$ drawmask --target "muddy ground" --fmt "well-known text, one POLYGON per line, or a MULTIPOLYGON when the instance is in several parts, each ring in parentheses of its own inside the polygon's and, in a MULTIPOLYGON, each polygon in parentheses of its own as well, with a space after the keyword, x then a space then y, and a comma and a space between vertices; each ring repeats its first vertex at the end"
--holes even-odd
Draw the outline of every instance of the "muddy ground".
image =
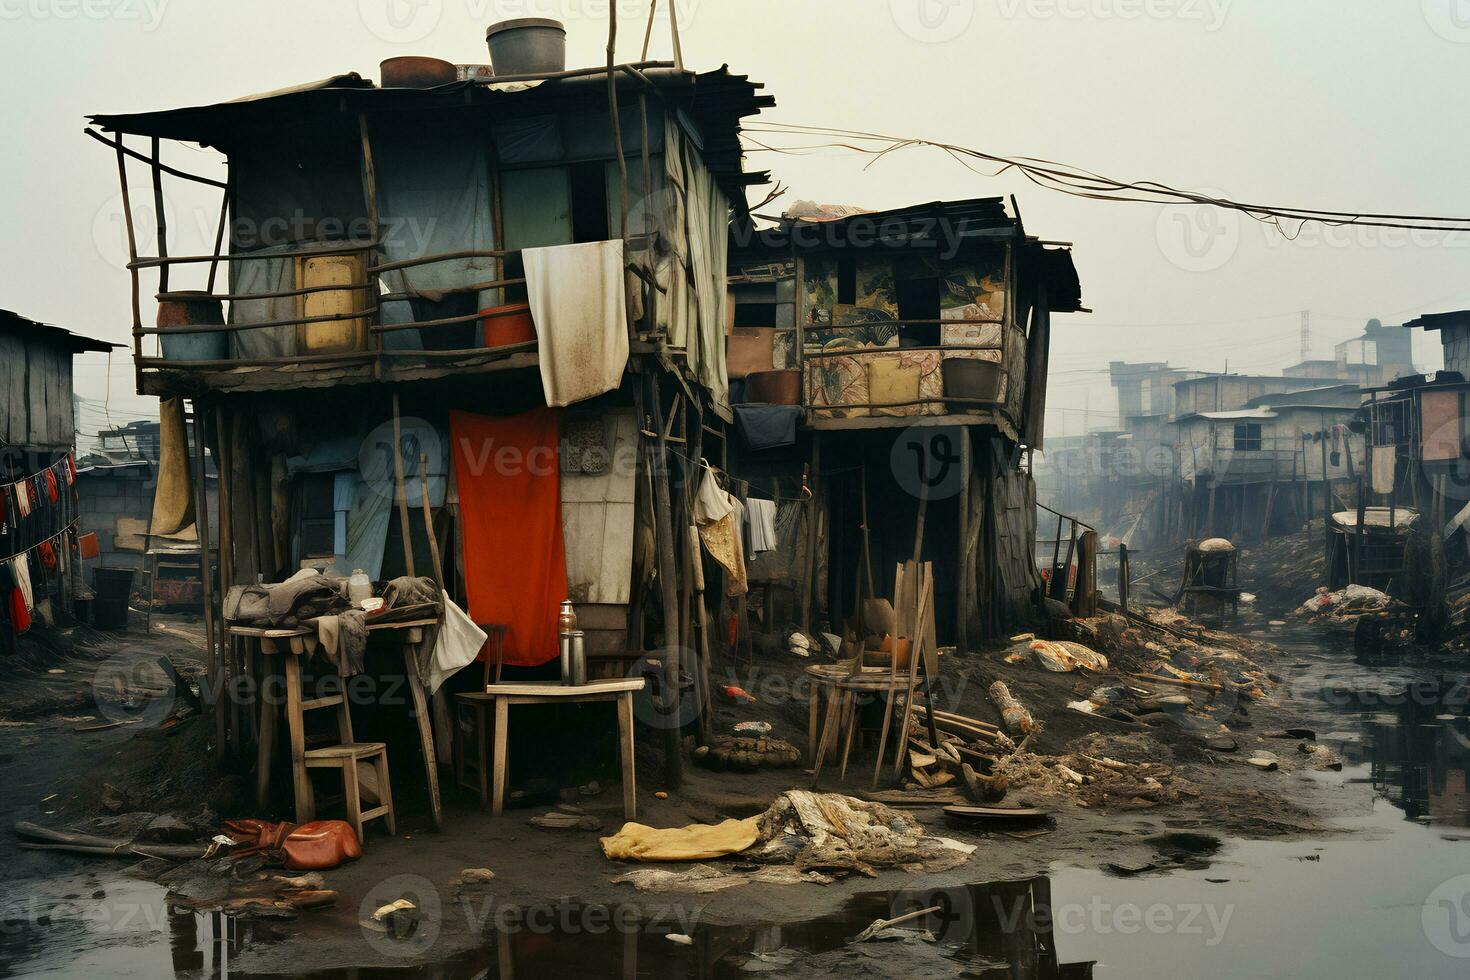
MULTIPOLYGON (((545 805, 489 818, 474 796, 444 779, 447 827, 433 832, 426 810, 408 804, 400 814, 397 838, 372 827, 362 859, 325 873, 326 885, 340 894, 335 906, 268 925, 287 941, 249 945, 239 951, 234 968, 250 973, 299 973, 308 968, 438 961, 491 943, 495 918, 506 910, 568 903, 626 908, 656 932, 689 932, 692 919, 707 927, 790 923, 837 911, 859 894, 918 887, 937 888, 1043 874, 1054 861, 1130 875, 1196 863, 1220 836, 1291 839, 1329 835, 1326 820, 1341 808, 1342 789, 1313 776, 1314 760, 1293 751, 1298 743, 1265 737, 1275 729, 1313 726, 1312 702, 1290 696, 1199 702, 1203 725, 1151 727, 1080 714, 1063 706, 1143 665, 1150 655, 1139 644, 1173 641, 1160 630, 1112 621, 1110 675, 1046 673, 1031 662, 1007 663, 1005 647, 945 660, 937 700, 950 710, 984 720, 998 720, 984 690, 1000 678, 1046 725, 1026 748, 1041 755, 1083 750, 1127 762, 1150 761, 1168 766, 1163 799, 1099 799, 1093 794, 1014 785, 1005 803, 1038 805, 1054 815, 1040 830, 1005 826, 986 831, 947 824, 938 805, 909 810, 929 831, 978 845, 969 863, 939 875, 891 870, 823 885, 747 885, 708 895, 649 894, 609 881, 629 868, 604 859, 597 839, 621 826, 621 795, 615 783, 579 803, 602 822, 603 832, 539 829, 526 822, 545 805), (406 942, 364 931, 361 914, 408 893, 424 908, 439 907, 431 925, 406 942), (1244 761, 1258 747, 1281 758, 1281 771, 1265 773, 1244 761), (1205 746, 1225 721, 1239 747, 1226 753, 1205 746), (462 886, 456 881, 466 868, 491 868, 492 882, 462 886)), ((115 673, 141 670, 163 653, 188 677, 199 669, 197 625, 166 621, 167 633, 98 634, 81 627, 14 666, 0 715, 0 776, 7 782, 0 817, 57 825, 125 826, 134 811, 171 812, 205 830, 226 816, 252 816, 237 775, 218 777, 208 762, 208 734, 197 718, 159 729, 162 712, 130 704, 127 716, 143 720, 107 727, 115 708, 97 692, 116 688, 115 673)), ((811 786, 811 773, 795 767, 735 775, 686 766, 685 783, 665 797, 658 738, 639 733, 639 820, 660 828, 761 813, 782 790, 811 786)), ((99 865, 164 882, 180 900, 207 902, 267 887, 223 873, 214 862, 125 864, 49 851, 23 851, 5 834, 0 851, 13 880, 74 879, 78 896, 99 865)), ((782 654, 761 658, 758 670, 745 663, 715 663, 713 688, 735 685, 758 696, 756 703, 736 703, 716 693, 714 732, 728 731, 737 721, 770 721, 776 735, 806 748, 807 693, 801 682, 809 660, 782 654)), ((861 795, 871 780, 873 750, 858 751, 844 784, 827 772, 821 788, 861 795)), ((1270 644, 1204 636, 1204 642, 1237 645, 1273 674, 1288 667, 1270 644)), ((411 778, 415 765, 395 762, 395 780, 411 778)))

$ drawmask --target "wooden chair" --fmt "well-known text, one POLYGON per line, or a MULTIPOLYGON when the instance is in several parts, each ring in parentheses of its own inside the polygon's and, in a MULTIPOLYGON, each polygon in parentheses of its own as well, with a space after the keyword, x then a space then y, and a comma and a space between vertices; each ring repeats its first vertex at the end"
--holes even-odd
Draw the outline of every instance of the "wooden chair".
POLYGON ((293 745, 293 763, 298 756, 303 767, 297 786, 297 822, 307 822, 315 818, 315 805, 308 774, 310 769, 333 768, 340 770, 343 780, 346 817, 361 843, 364 839, 364 824, 372 819, 386 818, 390 834, 396 834, 396 817, 392 801, 386 744, 381 742, 357 742, 353 735, 351 717, 344 689, 336 693, 310 699, 303 699, 299 656, 286 656, 289 721, 293 745), (335 708, 339 739, 339 744, 305 749, 304 737, 306 712, 335 708), (363 809, 360 764, 371 765, 379 803, 367 809, 363 809))

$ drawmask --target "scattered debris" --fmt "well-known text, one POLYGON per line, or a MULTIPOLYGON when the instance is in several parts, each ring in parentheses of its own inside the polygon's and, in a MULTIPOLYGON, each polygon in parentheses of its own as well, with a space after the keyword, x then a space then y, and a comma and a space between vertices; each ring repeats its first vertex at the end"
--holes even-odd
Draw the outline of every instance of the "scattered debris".
POLYGON ((886 929, 930 915, 941 911, 941 906, 936 905, 889 919, 877 919, 867 927, 852 940, 853 944, 867 941, 886 929))
POLYGON ((1038 724, 1032 715, 1011 693, 1008 687, 1003 681, 997 680, 991 684, 988 691, 989 697, 1000 712, 1006 729, 1012 735, 1026 735, 1040 730, 1038 724))
POLYGON ((760 737, 745 737, 715 736, 708 745, 696 748, 692 754, 694 761, 699 765, 716 770, 751 771, 761 768, 773 768, 797 765, 802 758, 799 748, 784 740, 760 737))

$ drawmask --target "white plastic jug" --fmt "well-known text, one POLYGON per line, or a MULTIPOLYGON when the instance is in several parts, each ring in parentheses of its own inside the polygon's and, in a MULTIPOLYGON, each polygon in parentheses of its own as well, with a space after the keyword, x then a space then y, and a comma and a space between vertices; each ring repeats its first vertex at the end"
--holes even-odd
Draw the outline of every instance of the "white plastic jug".
POLYGON ((364 600, 371 598, 373 594, 372 583, 362 569, 355 569, 348 581, 348 597, 354 606, 362 607, 364 600))

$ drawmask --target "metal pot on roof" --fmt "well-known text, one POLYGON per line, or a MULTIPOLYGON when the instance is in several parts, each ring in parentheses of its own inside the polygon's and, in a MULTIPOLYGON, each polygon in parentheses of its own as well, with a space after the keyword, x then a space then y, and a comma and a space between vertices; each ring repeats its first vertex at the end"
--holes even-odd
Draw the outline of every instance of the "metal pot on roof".
POLYGON ((565 48, 566 30, 561 22, 548 18, 528 17, 501 21, 487 28, 486 39, 495 76, 536 75, 552 74, 565 70, 566 62, 565 48))

